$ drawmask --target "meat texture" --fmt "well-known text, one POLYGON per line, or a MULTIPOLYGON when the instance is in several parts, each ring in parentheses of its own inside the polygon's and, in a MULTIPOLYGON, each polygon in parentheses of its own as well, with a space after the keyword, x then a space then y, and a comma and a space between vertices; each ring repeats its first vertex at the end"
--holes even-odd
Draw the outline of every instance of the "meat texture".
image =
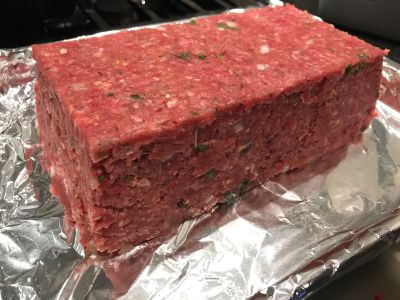
POLYGON ((86 248, 112 252, 153 239, 166 236, 185 220, 208 212, 218 203, 231 200, 245 192, 252 186, 288 171, 301 168, 357 141, 372 119, 380 81, 383 51, 334 28, 287 4, 282 7, 253 9, 241 14, 226 14, 207 17, 181 24, 164 25, 154 28, 124 31, 100 37, 33 46, 33 55, 37 62, 38 77, 36 88, 38 130, 43 152, 43 162, 52 179, 52 191, 62 202, 68 222, 79 229, 82 243, 86 248))

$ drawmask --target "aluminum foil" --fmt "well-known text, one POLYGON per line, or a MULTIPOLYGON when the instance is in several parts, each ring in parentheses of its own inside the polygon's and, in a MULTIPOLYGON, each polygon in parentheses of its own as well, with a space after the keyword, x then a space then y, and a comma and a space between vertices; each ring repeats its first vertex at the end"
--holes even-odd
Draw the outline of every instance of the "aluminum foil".
MULTIPOLYGON (((320 174, 326 168, 316 166, 301 173, 265 183, 245 196, 233 206, 223 205, 209 215, 184 223, 174 237, 162 244, 143 244, 116 257, 85 254, 78 242, 78 234, 73 232, 67 237, 63 222, 63 208, 49 191, 49 177, 43 173, 38 160, 40 150, 37 146, 33 91, 34 65, 29 48, 7 50, 0 50, 0 299, 248 299, 302 299, 341 274, 373 257, 395 240, 400 230, 400 113, 381 102, 377 104, 378 115, 364 134, 363 142, 350 148, 340 164, 320 174)), ((400 104, 399 87, 400 66, 389 60, 385 60, 382 95, 400 104)))

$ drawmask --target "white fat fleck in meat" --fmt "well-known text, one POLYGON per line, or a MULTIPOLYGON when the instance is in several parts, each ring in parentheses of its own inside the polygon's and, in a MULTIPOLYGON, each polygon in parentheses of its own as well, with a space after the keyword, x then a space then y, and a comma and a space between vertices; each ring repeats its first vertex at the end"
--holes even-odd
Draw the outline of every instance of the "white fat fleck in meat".
POLYGON ((89 184, 91 189, 94 190, 98 188, 99 186, 99 184, 97 178, 96 179, 91 176, 88 179, 89 184))
POLYGON ((176 106, 177 104, 177 100, 175 99, 171 99, 173 100, 168 101, 166 105, 167 105, 168 108, 172 108, 176 106))
POLYGON ((241 123, 239 123, 235 125, 234 128, 234 132, 237 133, 241 132, 244 128, 243 124, 241 123))
POLYGON ((284 173, 288 172, 290 170, 290 166, 289 165, 285 165, 282 169, 281 172, 284 173))
POLYGON ((138 46, 142 48, 146 48, 153 45, 152 44, 151 42, 146 42, 148 43, 143 43, 138 46))
MULTIPOLYGON (((93 84, 93 85, 104 88, 105 89, 109 89, 111 87, 111 83, 103 81, 95 81, 93 84)), ((85 88, 86 90, 86 87, 85 88)))
POLYGON ((206 199, 204 202, 206 203, 204 204, 209 204, 213 201, 214 197, 212 194, 211 196, 210 196, 207 198, 206 199))
POLYGON ((293 59, 297 60, 297 59, 301 58, 301 52, 300 50, 296 50, 294 51, 293 51, 291 55, 293 59))
POLYGON ((143 122, 143 119, 135 116, 134 116, 131 118, 135 121, 133 122, 139 123, 143 122))
POLYGON ((74 84, 70 84, 72 85, 70 86, 72 90, 77 91, 82 91, 87 89, 87 87, 85 83, 72 83, 74 84))
POLYGON ((60 54, 64 54, 68 53, 68 50, 65 48, 60 48, 59 52, 60 54))
POLYGON ((310 39, 306 41, 305 44, 307 47, 312 45, 314 42, 314 40, 312 39, 310 39))
POLYGON ((97 51, 92 55, 95 57, 101 57, 103 54, 104 48, 98 48, 97 51))
POLYGON ((53 165, 51 165, 50 170, 50 177, 53 177, 56 173, 55 166, 53 165))
POLYGON ((261 45, 259 50, 261 54, 266 54, 270 52, 269 46, 266 44, 262 44, 264 45, 261 45))
POLYGON ((231 21, 227 21, 226 23, 228 27, 232 28, 236 28, 237 26, 237 24, 236 23, 231 21))
POLYGON ((274 35, 274 40, 280 43, 282 39, 281 38, 281 34, 279 32, 275 32, 274 35))
POLYGON ((137 186, 142 187, 147 187, 151 185, 149 180, 147 178, 143 178, 141 179, 137 182, 137 186))
POLYGON ((167 93, 165 96, 165 98, 169 99, 170 97, 171 99, 171 95, 167 93))
POLYGON ((190 91, 188 91, 187 94, 189 97, 193 97, 194 95, 194 93, 190 91))
POLYGON ((153 77, 153 80, 158 81, 160 81, 160 78, 158 77, 153 77))
POLYGON ((262 71, 266 70, 266 65, 264 64, 257 64, 256 67, 258 70, 262 71))

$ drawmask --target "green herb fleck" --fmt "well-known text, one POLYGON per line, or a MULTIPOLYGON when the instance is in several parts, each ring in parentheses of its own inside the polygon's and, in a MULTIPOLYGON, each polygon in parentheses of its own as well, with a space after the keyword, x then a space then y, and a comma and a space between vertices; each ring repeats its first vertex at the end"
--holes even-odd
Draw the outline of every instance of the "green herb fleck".
POLYGON ((248 179, 244 179, 241 184, 239 188, 239 196, 242 196, 248 191, 250 182, 248 179))
POLYGON ((196 25, 197 23, 195 19, 193 19, 189 21, 189 24, 192 25, 196 25))
POLYGON ((177 204, 177 207, 180 208, 188 208, 189 206, 189 205, 184 199, 180 199, 177 204))
POLYGON ((97 158, 102 159, 106 157, 107 157, 108 154, 107 151, 106 151, 101 150, 96 153, 97 158))
POLYGON ((213 178, 215 175, 215 170, 213 169, 211 169, 205 173, 205 176, 208 178, 213 178))
POLYGON ((130 98, 136 101, 142 100, 143 98, 141 95, 137 94, 132 94, 131 93, 130 98))
POLYGON ((218 22, 216 26, 218 26, 216 27, 222 30, 236 30, 236 28, 234 27, 232 27, 227 24, 223 22, 219 22, 219 24, 218 22))
POLYGON ((195 111, 191 111, 191 115, 195 116, 199 115, 199 113, 195 111))
POLYGON ((362 52, 358 54, 359 57, 361 61, 365 62, 366 61, 371 57, 367 54, 368 53, 362 52))
POLYGON ((224 53, 218 53, 214 55, 216 56, 214 57, 219 58, 223 58, 225 56, 224 53))
POLYGON ((114 92, 109 92, 105 95, 108 97, 110 97, 114 96, 114 92))
POLYGON ((189 52, 181 52, 180 54, 174 55, 178 58, 186 61, 190 61, 192 57, 191 53, 189 52))
POLYGON ((227 194, 226 192, 224 196, 224 200, 223 202, 229 205, 233 205, 239 198, 237 194, 233 192, 227 192, 227 194))
POLYGON ((205 60, 206 59, 206 55, 205 55, 201 53, 199 55, 198 53, 198 58, 202 60, 205 60))
POLYGON ((357 73, 361 70, 364 69, 365 65, 365 63, 363 62, 360 63, 354 66, 354 68, 353 68, 355 73, 357 73))
POLYGON ((197 152, 204 152, 208 149, 208 145, 199 143, 195 148, 197 152))
POLYGON ((345 69, 344 71, 344 75, 348 75, 351 71, 353 67, 352 64, 348 64, 345 69))
POLYGON ((101 174, 98 176, 98 180, 101 182, 103 182, 106 178, 107 177, 103 174, 101 174))

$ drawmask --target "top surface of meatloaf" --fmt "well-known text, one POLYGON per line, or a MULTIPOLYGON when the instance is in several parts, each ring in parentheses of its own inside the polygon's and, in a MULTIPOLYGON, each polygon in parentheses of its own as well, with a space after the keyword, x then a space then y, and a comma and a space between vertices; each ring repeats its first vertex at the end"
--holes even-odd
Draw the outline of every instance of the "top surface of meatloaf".
POLYGON ((185 122, 210 122, 219 107, 228 110, 238 105, 251 106, 261 101, 266 102, 274 99, 283 92, 292 94, 309 82, 321 80, 321 76, 349 72, 352 65, 384 55, 384 51, 336 29, 289 5, 281 7, 253 9, 241 14, 229 14, 213 16, 182 24, 173 24, 152 28, 119 32, 101 37, 33 46, 33 54, 38 63, 39 72, 49 81, 61 102, 66 113, 70 115, 89 150, 89 155, 94 162, 100 159, 98 153, 109 150, 116 144, 130 143, 143 144, 170 129, 174 132, 185 122))

